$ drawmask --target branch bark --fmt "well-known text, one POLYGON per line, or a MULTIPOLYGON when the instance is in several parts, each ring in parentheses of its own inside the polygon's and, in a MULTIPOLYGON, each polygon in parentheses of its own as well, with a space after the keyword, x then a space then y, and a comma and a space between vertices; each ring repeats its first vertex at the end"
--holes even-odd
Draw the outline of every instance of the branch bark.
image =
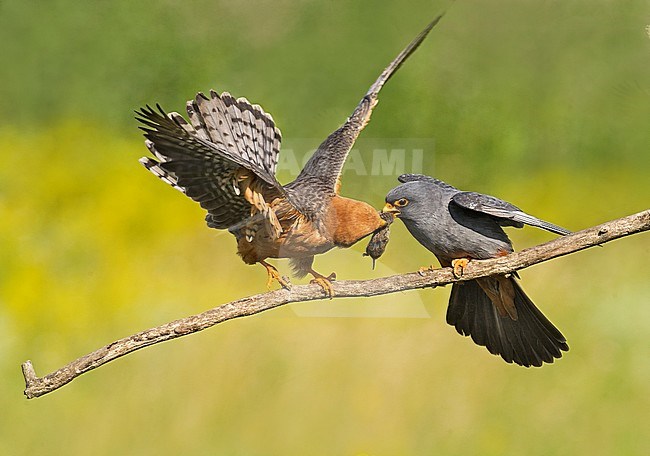
MULTIPOLYGON (((458 281, 470 280, 489 275, 509 273, 558 257, 650 229, 650 209, 612 221, 530 248, 496 259, 471 261, 464 271, 462 278, 456 278, 450 267, 423 273, 410 273, 360 281, 337 281, 333 283, 334 298, 351 297, 368 297, 409 290, 446 285, 458 281)), ((155 327, 116 341, 82 357, 43 377, 37 376, 30 360, 21 365, 26 385, 24 393, 28 399, 41 396, 62 387, 79 376, 108 362, 148 346, 201 331, 220 323, 237 318, 252 315, 290 303, 327 299, 324 292, 319 285, 292 286, 291 290, 282 289, 252 296, 231 302, 195 315, 155 327)))

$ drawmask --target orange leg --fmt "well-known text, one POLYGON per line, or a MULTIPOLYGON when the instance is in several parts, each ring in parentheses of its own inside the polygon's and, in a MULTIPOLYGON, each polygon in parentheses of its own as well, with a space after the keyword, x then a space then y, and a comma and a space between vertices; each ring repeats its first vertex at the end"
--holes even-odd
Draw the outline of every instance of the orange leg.
POLYGON ((268 277, 267 283, 267 287, 270 291, 272 284, 274 280, 278 282, 282 287, 286 289, 290 289, 291 285, 289 281, 286 277, 281 276, 278 270, 274 266, 262 260, 258 262, 265 267, 267 271, 268 277))
POLYGON ((452 260, 453 273, 456 278, 460 278, 462 277, 464 268, 466 267, 470 260, 466 258, 460 258, 462 259, 458 259, 452 260))
POLYGON ((417 272, 418 272, 419 275, 424 276, 426 272, 429 272, 434 270, 435 269, 433 265, 429 265, 428 267, 426 266, 419 267, 417 272))
POLYGON ((332 283, 336 278, 336 273, 332 273, 327 277, 321 274, 310 268, 309 273, 314 276, 310 283, 317 284, 322 288, 330 299, 332 298, 333 294, 333 290, 332 283))

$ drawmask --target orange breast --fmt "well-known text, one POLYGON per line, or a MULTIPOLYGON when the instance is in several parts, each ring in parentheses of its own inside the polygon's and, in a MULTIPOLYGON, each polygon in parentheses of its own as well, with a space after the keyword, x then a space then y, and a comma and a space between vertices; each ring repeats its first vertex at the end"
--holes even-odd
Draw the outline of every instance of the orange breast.
POLYGON ((348 247, 380 228, 385 226, 386 222, 379 216, 379 212, 375 208, 364 202, 347 198, 341 197, 337 195, 333 198, 329 209, 326 215, 326 223, 325 223, 335 245, 341 247, 348 247))
POLYGON ((338 196, 334 196, 324 214, 323 219, 313 223, 300 214, 289 220, 279 217, 283 230, 279 238, 274 239, 265 234, 261 229, 251 243, 242 237, 238 243, 238 252, 244 261, 249 264, 268 258, 298 258, 311 256, 323 253, 334 247, 348 247, 387 224, 379 215, 378 211, 368 204, 364 202, 338 196))

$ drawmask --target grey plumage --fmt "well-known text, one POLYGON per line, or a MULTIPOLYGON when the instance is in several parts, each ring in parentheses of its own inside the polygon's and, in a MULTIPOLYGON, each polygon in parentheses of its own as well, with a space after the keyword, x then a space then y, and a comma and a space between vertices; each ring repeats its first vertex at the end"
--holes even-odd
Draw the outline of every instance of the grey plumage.
POLYGON ((390 191, 386 197, 386 202, 392 202, 405 197, 409 202, 408 206, 401 208, 399 217, 413 236, 440 259, 448 263, 457 258, 461 258, 466 251, 471 250, 478 259, 492 258, 499 251, 512 252, 511 242, 499 224, 488 214, 471 212, 453 202, 453 197, 461 192, 457 189, 437 179, 429 178, 408 181, 390 191))
MULTIPOLYGON (((525 223, 559 234, 569 234, 568 230, 527 214, 514 205, 494 197, 473 192, 463 192, 437 179, 421 175, 403 175, 398 179, 403 184, 390 191, 386 197, 386 203, 398 205, 399 216, 409 231, 418 241, 435 255, 443 266, 450 266, 453 260, 462 258, 485 259, 501 256, 512 252, 512 245, 502 226, 522 227, 525 223)), ((475 343, 486 347, 491 353, 501 355, 504 360, 526 366, 541 366, 543 362, 550 363, 568 349, 565 338, 524 293, 514 276, 496 276, 471 281, 455 283, 452 288, 446 320, 462 335, 471 336, 475 343)))
POLYGON ((361 100, 350 117, 346 120, 345 124, 334 132, 321 144, 305 166, 295 181, 292 185, 302 185, 306 183, 315 184, 327 192, 334 193, 345 161, 351 149, 360 133, 369 121, 372 112, 378 101, 379 92, 384 85, 395 73, 406 60, 420 45, 434 26, 438 23, 442 16, 442 14, 435 19, 386 67, 361 100))
POLYGON ((461 192, 454 195, 453 202, 458 205, 470 210, 494 216, 502 226, 513 226, 518 228, 522 228, 524 224, 541 228, 556 234, 565 235, 572 233, 570 231, 563 228, 530 215, 524 212, 520 209, 512 204, 491 196, 473 192, 461 192))

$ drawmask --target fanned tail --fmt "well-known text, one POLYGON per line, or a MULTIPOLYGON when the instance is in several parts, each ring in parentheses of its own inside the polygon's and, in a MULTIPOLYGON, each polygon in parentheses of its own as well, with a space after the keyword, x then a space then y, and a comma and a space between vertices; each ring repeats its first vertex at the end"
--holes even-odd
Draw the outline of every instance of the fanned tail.
POLYGON ((514 302, 518 318, 514 320, 508 316, 500 316, 495 306, 476 280, 454 283, 451 293, 447 314, 447 322, 456 328, 459 334, 471 337, 476 344, 486 347, 490 353, 501 356, 508 363, 514 363, 527 367, 533 366, 540 367, 544 363, 551 363, 569 349, 564 336, 541 312, 524 292, 513 276, 509 278, 514 289, 514 302))

